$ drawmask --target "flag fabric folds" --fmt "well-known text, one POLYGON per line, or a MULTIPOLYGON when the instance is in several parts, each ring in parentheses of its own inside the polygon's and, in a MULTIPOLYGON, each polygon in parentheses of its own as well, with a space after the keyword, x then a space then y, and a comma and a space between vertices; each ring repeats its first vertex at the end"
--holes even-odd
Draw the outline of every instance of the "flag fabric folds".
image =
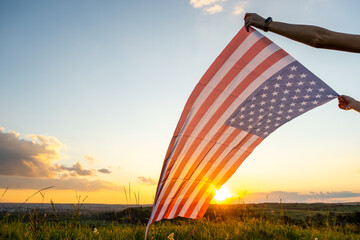
POLYGON ((272 132, 285 123, 304 113, 337 97, 337 93, 282 49, 251 27, 248 33, 243 27, 217 58, 203 76, 191 94, 185 106, 167 151, 161 173, 154 202, 152 213, 148 226, 155 221, 174 218, 178 216, 189 218, 202 218, 217 190, 228 180, 257 145, 272 132))

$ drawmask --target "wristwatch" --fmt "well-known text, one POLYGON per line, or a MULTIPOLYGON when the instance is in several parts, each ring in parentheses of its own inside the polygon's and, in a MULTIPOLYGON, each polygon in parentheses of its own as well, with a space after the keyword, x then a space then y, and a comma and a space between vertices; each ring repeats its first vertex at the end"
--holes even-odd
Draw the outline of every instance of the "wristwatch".
POLYGON ((274 20, 270 17, 269 16, 266 20, 265 18, 263 30, 266 32, 268 31, 268 25, 274 20))

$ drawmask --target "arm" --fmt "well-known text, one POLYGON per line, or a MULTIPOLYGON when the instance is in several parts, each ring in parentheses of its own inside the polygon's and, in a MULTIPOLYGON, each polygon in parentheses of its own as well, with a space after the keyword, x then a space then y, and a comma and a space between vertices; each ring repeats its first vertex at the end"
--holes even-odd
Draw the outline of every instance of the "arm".
POLYGON ((343 109, 344 110, 348 110, 352 109, 356 111, 360 112, 360 102, 356 100, 351 97, 344 95, 342 95, 338 97, 339 103, 339 108, 343 109))
MULTIPOLYGON (((307 25, 303 25, 289 24, 280 22, 276 22, 272 21, 268 26, 268 30, 275 33, 291 39, 317 48, 321 48, 337 50, 351 52, 360 53, 360 35, 348 34, 336 32, 331 31, 320 27, 307 25)), ((245 22, 245 26, 247 30, 251 26, 258 28, 263 30, 264 24, 265 19, 258 15, 254 13, 247 13, 244 18, 245 22)))

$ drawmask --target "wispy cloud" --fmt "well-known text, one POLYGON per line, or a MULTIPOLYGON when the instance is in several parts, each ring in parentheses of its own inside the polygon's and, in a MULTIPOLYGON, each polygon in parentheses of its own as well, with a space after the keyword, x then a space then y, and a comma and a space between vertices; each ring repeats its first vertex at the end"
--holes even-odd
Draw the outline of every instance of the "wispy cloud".
POLYGON ((75 176, 74 177, 78 175, 83 176, 90 176, 94 175, 94 170, 84 169, 80 162, 79 161, 71 167, 66 167, 62 165, 59 167, 61 170, 65 170, 70 172, 71 176, 75 176))
POLYGON ((210 5, 214 4, 218 2, 223 2, 226 0, 190 0, 190 4, 195 8, 199 8, 210 5))
POLYGON ((245 12, 245 8, 248 3, 248 2, 245 1, 241 1, 237 3, 234 7, 232 14, 235 15, 239 15, 245 12))
POLYGON ((216 4, 217 5, 210 6, 212 7, 204 8, 204 12, 208 14, 214 14, 222 11, 223 9, 224 8, 220 5, 216 4))
POLYGON ((156 185, 157 183, 155 180, 150 177, 146 178, 147 177, 140 176, 139 178, 138 176, 138 180, 142 183, 148 185, 156 185))
POLYGON ((110 174, 112 172, 108 169, 102 168, 103 169, 98 169, 98 172, 106 174, 110 174))
POLYGON ((86 160, 91 164, 94 164, 95 162, 95 158, 91 156, 87 155, 85 155, 84 158, 86 160))
POLYGON ((222 11, 223 9, 222 5, 218 3, 224 2, 227 0, 190 0, 190 4, 195 8, 202 8, 204 14, 214 14, 222 11))

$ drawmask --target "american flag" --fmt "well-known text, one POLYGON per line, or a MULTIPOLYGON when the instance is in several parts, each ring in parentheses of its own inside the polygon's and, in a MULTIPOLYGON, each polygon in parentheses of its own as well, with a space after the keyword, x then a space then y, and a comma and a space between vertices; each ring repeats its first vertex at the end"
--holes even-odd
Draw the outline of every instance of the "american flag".
POLYGON ((163 165, 158 185, 152 212, 148 225, 162 219, 170 219, 179 216, 190 218, 202 218, 217 190, 228 180, 257 145, 272 132, 285 123, 304 113, 337 97, 337 93, 282 49, 251 27, 248 33, 243 27, 209 68, 194 89, 186 104, 169 146, 163 165))

